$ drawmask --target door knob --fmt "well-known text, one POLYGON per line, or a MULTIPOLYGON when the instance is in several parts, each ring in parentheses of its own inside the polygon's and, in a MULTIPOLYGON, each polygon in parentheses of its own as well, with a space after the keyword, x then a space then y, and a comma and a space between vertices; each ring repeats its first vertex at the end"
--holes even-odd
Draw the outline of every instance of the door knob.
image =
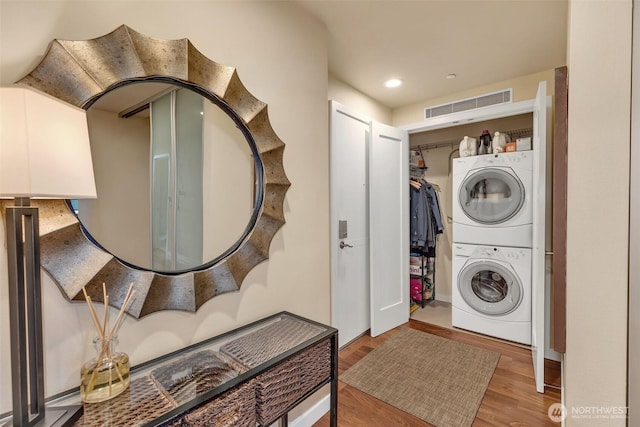
POLYGON ((339 247, 342 249, 346 247, 348 247, 352 248, 354 246, 345 243, 344 241, 340 241, 339 247))

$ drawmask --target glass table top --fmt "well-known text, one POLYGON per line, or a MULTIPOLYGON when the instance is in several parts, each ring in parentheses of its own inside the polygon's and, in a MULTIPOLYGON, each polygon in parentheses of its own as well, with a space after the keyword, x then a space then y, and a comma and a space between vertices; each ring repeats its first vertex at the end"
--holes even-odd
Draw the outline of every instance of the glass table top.
MULTIPOLYGON (((124 425, 122 418, 126 413, 126 425, 155 425, 217 396, 247 380, 310 345, 337 333, 335 329, 286 312, 285 311, 131 368, 130 386, 121 394, 105 402, 83 404, 84 413, 75 425, 82 426, 124 425)), ((48 402, 47 407, 69 406, 82 404, 78 390, 71 390, 48 402)), ((0 419, 0 426, 10 425, 10 418, 0 419)))

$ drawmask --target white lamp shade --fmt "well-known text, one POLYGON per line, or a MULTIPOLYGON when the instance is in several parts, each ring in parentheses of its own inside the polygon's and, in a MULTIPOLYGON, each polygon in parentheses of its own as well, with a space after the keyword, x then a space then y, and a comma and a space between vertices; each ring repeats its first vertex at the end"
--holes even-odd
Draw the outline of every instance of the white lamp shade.
POLYGON ((77 199, 82 198, 96 198, 96 192, 86 114, 83 110, 33 90, 17 87, 0 88, 0 197, 59 198, 77 199))

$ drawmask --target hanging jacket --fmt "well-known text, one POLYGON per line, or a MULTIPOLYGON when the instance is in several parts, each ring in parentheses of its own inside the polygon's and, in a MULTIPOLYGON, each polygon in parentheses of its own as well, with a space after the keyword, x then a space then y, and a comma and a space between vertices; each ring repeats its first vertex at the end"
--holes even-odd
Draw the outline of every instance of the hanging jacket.
POLYGON ((444 231, 437 193, 431 184, 424 180, 421 180, 421 187, 418 189, 410 185, 410 243, 412 248, 435 248, 436 244, 436 235, 440 234, 444 231))
POLYGON ((437 194, 435 190, 432 185, 427 182, 428 181, 423 180, 423 185, 426 189, 429 208, 431 212, 431 215, 434 220, 435 232, 436 234, 440 234, 444 231, 444 227, 442 221, 437 194))
POLYGON ((422 247, 426 246, 428 238, 428 232, 430 220, 427 216, 427 194, 423 185, 419 190, 411 186, 410 187, 410 243, 412 247, 422 248, 422 247))

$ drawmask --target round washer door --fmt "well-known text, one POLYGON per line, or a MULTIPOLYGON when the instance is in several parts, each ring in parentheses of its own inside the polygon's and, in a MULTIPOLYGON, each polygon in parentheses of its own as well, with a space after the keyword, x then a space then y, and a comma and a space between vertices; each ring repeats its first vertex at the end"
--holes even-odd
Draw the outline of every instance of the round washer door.
POLYGON ((458 289, 464 301, 472 308, 482 314, 493 316, 500 316, 508 314, 515 310, 521 303, 524 291, 521 281, 512 271, 500 263, 490 260, 480 260, 467 263, 458 276, 458 289))
POLYGON ((514 173, 509 173, 505 169, 491 168, 485 168, 474 171, 465 178, 461 185, 458 196, 460 205, 465 215, 474 221, 483 224, 498 224, 507 221, 519 212, 525 202, 525 192, 523 184, 514 173))

